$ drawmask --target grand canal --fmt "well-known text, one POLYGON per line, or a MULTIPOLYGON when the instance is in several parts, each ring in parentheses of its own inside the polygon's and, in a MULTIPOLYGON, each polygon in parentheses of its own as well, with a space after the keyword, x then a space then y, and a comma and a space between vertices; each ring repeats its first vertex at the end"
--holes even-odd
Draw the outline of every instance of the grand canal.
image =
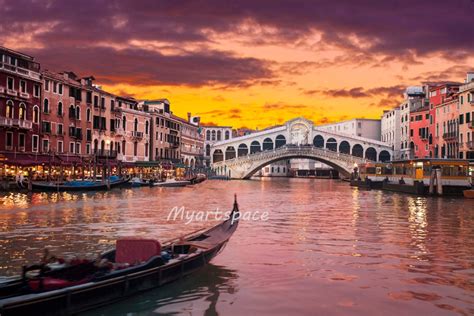
POLYGON ((213 223, 199 222, 184 225, 182 220, 167 221, 168 215, 173 206, 183 206, 188 210, 204 210, 227 209, 231 207, 233 194, 237 193, 241 211, 268 211, 268 221, 243 221, 223 252, 199 274, 107 307, 91 311, 86 315, 146 315, 153 314, 200 315, 316 315, 431 315, 474 314, 474 202, 458 198, 428 198, 377 191, 362 191, 349 187, 347 183, 329 180, 274 179, 245 181, 208 181, 194 187, 161 189, 157 188, 126 189, 94 194, 5 194, 0 197, 0 275, 7 277, 19 273, 21 265, 39 260, 45 245, 55 254, 65 257, 77 255, 92 257, 109 248, 119 236, 141 235, 165 240, 213 223))

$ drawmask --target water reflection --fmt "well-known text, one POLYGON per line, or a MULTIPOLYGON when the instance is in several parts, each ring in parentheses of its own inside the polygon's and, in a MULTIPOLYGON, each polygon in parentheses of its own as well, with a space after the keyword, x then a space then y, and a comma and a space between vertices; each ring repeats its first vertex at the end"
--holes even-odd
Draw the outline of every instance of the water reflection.
POLYGON ((171 284, 166 285, 163 287, 137 295, 125 301, 109 306, 82 314, 80 315, 151 315, 185 315, 196 314, 210 316, 215 315, 219 315, 217 308, 217 303, 227 300, 226 295, 232 296, 238 292, 238 288, 237 283, 238 273, 234 270, 219 266, 210 264, 202 269, 197 275, 190 276, 171 284))

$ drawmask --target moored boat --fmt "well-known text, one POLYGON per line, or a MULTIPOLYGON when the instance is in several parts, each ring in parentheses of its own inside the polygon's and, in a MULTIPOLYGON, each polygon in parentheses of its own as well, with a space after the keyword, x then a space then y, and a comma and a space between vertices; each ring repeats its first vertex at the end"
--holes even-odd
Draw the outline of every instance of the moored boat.
POLYGON ((165 181, 161 182, 157 182, 153 183, 153 186, 162 187, 184 187, 191 184, 192 183, 188 180, 180 180, 172 179, 168 179, 165 181))
POLYGON ((467 198, 474 199, 474 189, 470 189, 468 190, 464 190, 463 193, 464 197, 467 198))
POLYGON ((109 183, 105 182, 91 181, 77 181, 55 182, 32 182, 32 189, 35 191, 51 192, 76 191, 96 191, 107 190, 112 188, 119 187, 129 182, 131 180, 129 179, 112 176, 108 179, 109 183))
POLYGON ((162 245, 157 240, 149 239, 126 238, 117 241, 116 248, 103 254, 96 261, 77 260, 68 264, 57 262, 53 264, 40 264, 25 268, 22 277, 0 284, 0 315, 65 315, 74 314, 119 300, 143 291, 158 287, 194 272, 206 264, 222 250, 237 228, 240 216, 237 202, 235 199, 232 211, 228 213, 228 218, 219 224, 209 229, 203 229, 167 242, 162 245), (33 271, 37 271, 37 275, 27 276, 33 271))

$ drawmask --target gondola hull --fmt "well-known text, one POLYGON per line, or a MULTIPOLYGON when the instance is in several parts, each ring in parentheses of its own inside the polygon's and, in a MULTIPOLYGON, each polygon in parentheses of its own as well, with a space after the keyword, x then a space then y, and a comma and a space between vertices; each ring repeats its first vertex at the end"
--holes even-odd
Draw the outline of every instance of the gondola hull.
MULTIPOLYGON (((112 272, 90 282, 57 290, 8 297, 8 289, 0 289, 0 295, 6 298, 0 300, 0 315, 4 316, 15 315, 71 315, 118 301, 138 293, 158 287, 176 280, 194 272, 205 265, 222 250, 238 226, 238 219, 234 220, 233 214, 239 213, 236 202, 230 218, 218 225, 212 228, 184 239, 185 245, 175 247, 184 247, 198 247, 199 251, 185 254, 182 256, 164 263, 161 257, 155 257, 143 264, 122 270, 112 272)), ((14 290, 21 285, 21 281, 11 282, 9 287, 14 290)), ((102 255, 103 259, 115 255, 115 249, 102 255)))
POLYGON ((124 185, 128 183, 129 179, 124 179, 112 182, 109 184, 101 182, 96 184, 84 185, 73 185, 61 184, 47 183, 33 182, 32 187, 33 191, 50 192, 71 192, 94 191, 101 191, 110 189, 124 185))

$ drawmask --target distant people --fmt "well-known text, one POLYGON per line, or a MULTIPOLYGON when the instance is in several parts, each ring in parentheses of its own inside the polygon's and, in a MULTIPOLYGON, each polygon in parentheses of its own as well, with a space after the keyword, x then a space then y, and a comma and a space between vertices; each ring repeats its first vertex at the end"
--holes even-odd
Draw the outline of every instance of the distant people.
POLYGON ((403 184, 401 185, 406 184, 403 177, 399 180, 399 184, 403 184))

